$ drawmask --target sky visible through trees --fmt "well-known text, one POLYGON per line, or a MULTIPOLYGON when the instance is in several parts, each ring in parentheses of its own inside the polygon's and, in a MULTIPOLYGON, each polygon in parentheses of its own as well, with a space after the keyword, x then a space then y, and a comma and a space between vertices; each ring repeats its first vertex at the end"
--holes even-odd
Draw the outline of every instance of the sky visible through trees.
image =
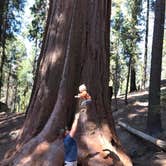
MULTIPOLYGON (((32 22, 31 10, 30 12, 30 7, 32 7, 32 5, 33 5, 35 1, 33 0, 27 0, 27 6, 26 4, 25 9, 24 18, 26 19, 23 19, 23 26, 22 24, 23 27, 22 32, 27 31, 27 25, 30 24, 31 20, 32 22)), ((24 38, 24 42, 26 46, 27 50, 27 55, 30 55, 32 50, 32 43, 26 38, 24 38)))

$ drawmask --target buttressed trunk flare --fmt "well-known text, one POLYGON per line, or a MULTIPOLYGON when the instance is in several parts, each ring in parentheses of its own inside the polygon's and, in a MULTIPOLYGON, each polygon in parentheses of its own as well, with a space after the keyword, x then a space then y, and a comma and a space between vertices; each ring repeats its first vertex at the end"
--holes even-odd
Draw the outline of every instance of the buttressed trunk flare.
POLYGON ((36 166, 40 165, 47 166, 59 166, 63 164, 64 147, 62 139, 59 135, 59 130, 67 125, 71 125, 72 118, 74 114, 79 108, 74 95, 78 93, 78 88, 79 84, 85 83, 89 92, 92 97, 92 102, 87 111, 81 113, 78 130, 76 136, 79 149, 78 160, 82 166, 121 165, 131 166, 132 164, 129 157, 124 152, 116 134, 108 97, 109 65, 109 38, 110 18, 111 0, 83 0, 58 0, 50 2, 50 10, 48 16, 45 38, 41 53, 41 59, 38 67, 38 71, 36 81, 28 111, 27 117, 20 135, 18 143, 13 153, 9 154, 5 164, 11 163, 15 166, 36 166))

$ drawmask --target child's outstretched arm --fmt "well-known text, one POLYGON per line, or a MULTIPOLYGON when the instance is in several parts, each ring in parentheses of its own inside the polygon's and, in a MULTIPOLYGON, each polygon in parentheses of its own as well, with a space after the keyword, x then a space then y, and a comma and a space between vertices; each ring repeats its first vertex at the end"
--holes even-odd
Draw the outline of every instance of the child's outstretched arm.
POLYGON ((76 113, 75 116, 72 126, 71 131, 70 129, 69 135, 72 137, 74 137, 75 134, 77 129, 79 117, 80 115, 80 113, 76 113))

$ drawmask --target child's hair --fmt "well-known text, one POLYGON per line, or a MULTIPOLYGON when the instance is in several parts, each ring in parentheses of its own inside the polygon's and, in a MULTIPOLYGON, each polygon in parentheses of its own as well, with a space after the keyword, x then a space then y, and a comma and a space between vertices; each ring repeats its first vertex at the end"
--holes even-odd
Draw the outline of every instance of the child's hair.
POLYGON ((85 84, 83 84, 79 86, 79 90, 80 92, 88 89, 86 88, 85 84))

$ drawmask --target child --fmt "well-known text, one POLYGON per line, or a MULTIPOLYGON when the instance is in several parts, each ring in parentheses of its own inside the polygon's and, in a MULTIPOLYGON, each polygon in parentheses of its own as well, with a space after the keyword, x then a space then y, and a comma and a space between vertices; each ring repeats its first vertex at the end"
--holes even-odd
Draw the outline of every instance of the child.
POLYGON ((83 84, 79 86, 79 91, 80 93, 79 94, 75 96, 75 98, 79 98, 83 100, 81 103, 81 106, 87 106, 90 102, 91 104, 92 99, 91 101, 91 96, 88 94, 87 89, 85 85, 86 84, 83 84))
POLYGON ((65 128, 63 143, 64 141, 65 156, 64 155, 65 159, 65 166, 77 166, 77 154, 78 156, 77 151, 78 151, 77 144, 76 140, 74 138, 77 128, 78 124, 78 120, 79 120, 80 113, 76 113, 75 116, 71 129, 72 130, 66 130, 65 128))

